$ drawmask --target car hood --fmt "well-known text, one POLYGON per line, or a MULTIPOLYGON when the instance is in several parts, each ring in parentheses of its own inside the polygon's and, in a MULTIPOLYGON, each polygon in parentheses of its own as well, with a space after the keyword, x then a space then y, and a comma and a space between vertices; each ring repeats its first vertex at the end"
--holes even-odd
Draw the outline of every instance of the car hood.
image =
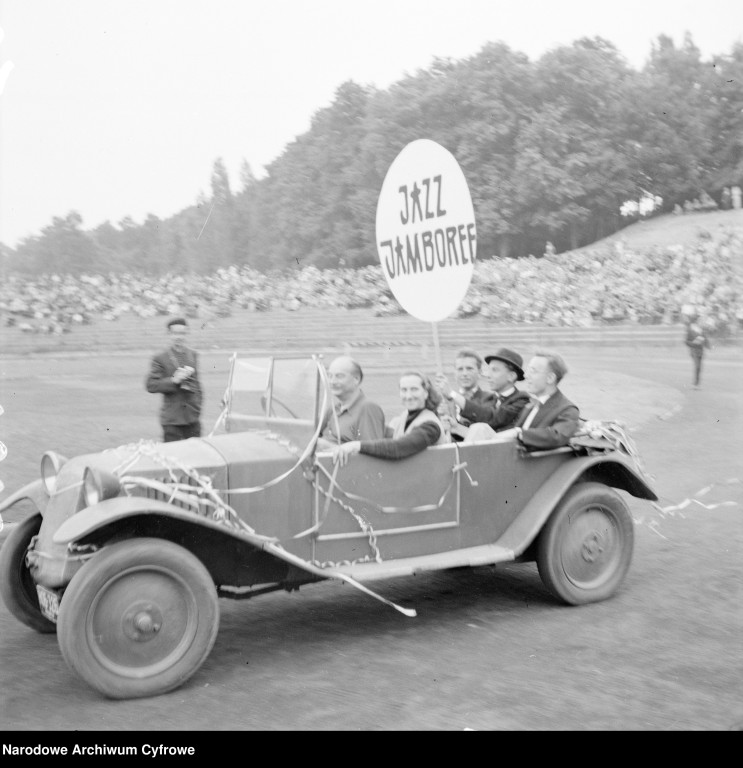
MULTIPOLYGON (((82 485, 84 471, 88 466, 129 480, 140 478, 166 483, 177 482, 197 486, 200 480, 208 479, 212 488, 221 491, 236 487, 254 486, 266 483, 295 466, 303 446, 298 449, 268 430, 225 434, 168 443, 141 441, 96 453, 84 454, 68 460, 58 474, 55 493, 51 497, 45 513, 37 547, 51 554, 60 547, 52 541, 54 533, 64 521, 84 508, 82 485)), ((128 485, 129 494, 150 496, 163 499, 164 496, 145 486, 128 485)), ((225 496, 228 503, 235 501, 225 496)))

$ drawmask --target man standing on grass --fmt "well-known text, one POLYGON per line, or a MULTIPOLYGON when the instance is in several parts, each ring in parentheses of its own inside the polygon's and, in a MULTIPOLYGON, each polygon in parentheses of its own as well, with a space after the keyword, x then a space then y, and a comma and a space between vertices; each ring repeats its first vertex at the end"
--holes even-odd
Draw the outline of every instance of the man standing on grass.
POLYGON ((186 345, 188 326, 184 318, 179 317, 168 321, 167 328, 171 343, 168 349, 152 357, 150 372, 146 381, 146 390, 151 393, 159 393, 163 395, 163 401, 160 413, 160 421, 163 431, 163 443, 201 436, 200 417, 203 395, 198 375, 198 354, 186 345))
POLYGON ((689 349, 692 358, 694 370, 693 373, 693 385, 695 389, 699 389, 701 385, 702 362, 705 350, 710 348, 710 341, 702 325, 699 321, 698 315, 694 312, 689 318, 684 340, 686 345, 689 349))

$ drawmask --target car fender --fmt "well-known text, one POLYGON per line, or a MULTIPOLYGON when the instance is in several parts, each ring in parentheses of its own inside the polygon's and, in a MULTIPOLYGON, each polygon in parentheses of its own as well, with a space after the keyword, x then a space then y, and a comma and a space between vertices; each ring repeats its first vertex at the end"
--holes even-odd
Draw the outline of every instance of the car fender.
POLYGON ((116 497, 87 508, 65 521, 54 534, 53 539, 56 544, 68 545, 81 540, 97 530, 118 522, 147 515, 163 515, 191 525, 196 524, 218 531, 222 534, 245 541, 276 559, 310 574, 313 580, 338 579, 351 584, 362 591, 390 605, 406 615, 415 616, 415 611, 398 606, 373 592, 346 574, 330 569, 323 569, 287 551, 276 540, 246 530, 231 528, 220 522, 194 514, 164 502, 141 497, 116 497))
POLYGON ((0 513, 5 511, 20 501, 27 499, 34 503, 39 513, 43 516, 49 501, 49 497, 45 490, 41 479, 37 479, 24 486, 17 491, 6 498, 0 505, 0 513))
POLYGON ((224 523, 170 504, 166 502, 137 496, 119 496, 88 507, 64 521, 55 532, 53 538, 54 543, 66 545, 79 541, 97 530, 118 522, 137 517, 154 515, 163 516, 215 530, 225 535, 245 540, 260 548, 264 548, 265 544, 273 540, 245 529, 234 528, 224 523))
MULTIPOLYGON (((534 540, 554 510, 571 487, 582 479, 588 479, 603 483, 608 486, 621 489, 636 497, 653 501, 657 500, 657 496, 638 472, 633 463, 618 452, 575 458, 561 465, 554 473, 536 492, 497 543, 513 551, 518 558, 534 540)), ((539 460, 539 457, 529 457, 530 460, 539 460)))

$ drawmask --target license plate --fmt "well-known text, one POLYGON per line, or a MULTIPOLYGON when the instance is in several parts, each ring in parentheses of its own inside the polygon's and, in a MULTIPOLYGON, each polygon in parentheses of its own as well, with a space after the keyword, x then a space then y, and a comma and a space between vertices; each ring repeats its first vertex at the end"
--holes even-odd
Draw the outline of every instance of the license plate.
POLYGON ((60 601, 59 597, 56 593, 49 590, 40 585, 36 585, 40 609, 43 615, 50 620, 56 623, 58 617, 60 601))

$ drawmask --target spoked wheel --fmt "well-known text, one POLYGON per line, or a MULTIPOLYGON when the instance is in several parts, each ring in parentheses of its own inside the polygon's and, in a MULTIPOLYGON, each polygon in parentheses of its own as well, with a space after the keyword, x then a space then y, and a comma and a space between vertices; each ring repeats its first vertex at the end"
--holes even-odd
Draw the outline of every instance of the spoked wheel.
POLYGON ((615 491, 599 483, 580 483, 571 489, 554 512, 540 534, 537 549, 537 562, 540 575, 545 585, 556 597, 569 604, 577 605, 606 599, 616 591, 627 573, 632 557, 634 534, 633 522, 627 506, 615 491))
POLYGON ((217 593, 209 572, 197 558, 184 548, 165 540, 143 538, 123 541, 101 550, 74 575, 61 600, 58 624, 59 644, 66 663, 95 689, 112 698, 131 698, 157 695, 176 688, 192 676, 209 654, 217 635, 219 620, 217 593))
POLYGON ((42 519, 41 514, 34 514, 25 519, 15 527, 7 537, 0 551, 0 593, 7 608, 18 620, 40 633, 52 633, 56 631, 56 625, 41 613, 34 580, 26 564, 26 553, 33 537, 37 535, 41 527, 42 519))

